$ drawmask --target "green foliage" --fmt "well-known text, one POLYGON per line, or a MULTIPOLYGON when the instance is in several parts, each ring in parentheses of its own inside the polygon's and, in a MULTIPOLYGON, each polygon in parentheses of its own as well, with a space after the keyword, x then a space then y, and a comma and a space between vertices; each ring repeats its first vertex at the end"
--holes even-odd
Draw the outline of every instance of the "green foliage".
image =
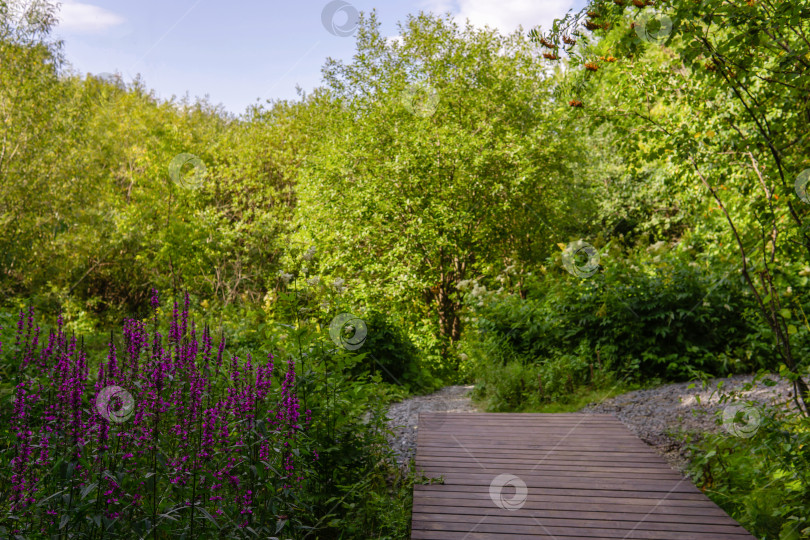
POLYGON ((363 346, 362 351, 367 354, 370 366, 368 370, 373 373, 378 371, 383 380, 393 384, 399 384, 411 389, 424 389, 427 385, 429 375, 423 367, 418 362, 419 352, 404 330, 401 322, 391 321, 388 315, 378 311, 369 311, 362 316, 367 328, 368 334, 363 346))
POLYGON ((301 172, 297 193, 300 234, 308 243, 321 242, 331 247, 324 261, 330 272, 341 271, 370 304, 382 305, 416 325, 429 322, 442 341, 438 345, 443 356, 450 356, 450 344, 460 338, 458 282, 513 262, 523 268, 548 255, 549 246, 534 232, 573 229, 570 220, 590 221, 593 208, 579 196, 587 191, 573 165, 584 150, 584 142, 548 108, 552 91, 533 56, 528 40, 519 34, 503 36, 492 30, 459 29, 450 19, 423 15, 409 17, 400 29, 401 43, 389 43, 381 37, 375 16, 360 21, 357 52, 351 64, 331 60, 324 69, 333 105, 328 110, 332 121, 301 172))
MULTIPOLYGON (((554 48, 571 35, 580 35, 577 45, 567 48, 570 68, 556 89, 559 100, 573 97, 586 105, 572 114, 616 134, 611 142, 631 175, 648 170, 651 165, 668 173, 667 184, 680 192, 680 199, 688 203, 692 189, 706 194, 703 206, 686 205, 706 220, 695 221, 694 229, 713 236, 726 247, 714 250, 736 255, 741 264, 741 274, 753 296, 752 305, 770 331, 776 351, 770 369, 783 362, 795 378, 803 369, 803 358, 793 351, 796 327, 782 316, 788 281, 781 275, 785 266, 810 257, 810 238, 804 228, 808 213, 803 172, 810 164, 807 155, 809 141, 804 127, 810 117, 810 104, 804 97, 810 88, 810 45, 807 40, 809 4, 806 0, 785 3, 664 0, 652 8, 607 0, 590 0, 582 12, 568 16, 543 35, 536 28, 530 35, 554 48), (665 16, 673 25, 661 25, 665 16)), ((810 400, 810 390, 805 380, 798 380, 802 401, 810 400)))
POLYGON ((484 364, 475 371, 473 398, 485 409, 492 412, 542 412, 547 413, 574 412, 591 403, 600 402, 607 398, 640 387, 637 383, 617 379, 613 373, 596 368, 591 377, 590 366, 582 357, 572 355, 550 359, 544 363, 526 364, 516 361, 509 361, 505 366, 484 364))
POLYGON ((0 289, 4 295, 39 296, 53 305, 68 303, 73 296, 83 309, 107 325, 143 307, 147 285, 188 290, 227 306, 236 302, 259 303, 276 282, 266 280, 277 273, 294 204, 293 185, 296 171, 318 121, 308 104, 281 102, 251 108, 238 120, 205 101, 159 101, 137 80, 130 84, 88 76, 84 79, 62 69, 60 44, 47 42, 47 30, 16 26, 22 21, 36 22, 38 17, 47 22, 48 2, 28 3, 33 15, 0 13, 5 30, 0 45, 0 115, 0 175, 4 180, 0 189, 1 246, 0 289), (177 154, 197 155, 205 170, 198 184, 187 183, 190 172, 181 169, 178 179, 171 176, 170 165, 177 154))
POLYGON ((689 467, 692 478, 703 491, 750 532, 760 538, 771 538, 783 540, 796 540, 810 537, 810 508, 807 503, 810 498, 810 461, 808 451, 810 447, 810 428, 806 419, 794 414, 786 414, 780 409, 761 410, 762 423, 752 438, 735 437, 724 432, 705 436, 689 446, 692 457, 689 467))
MULTIPOLYGON (((68 329, 86 335, 87 350, 100 356, 107 332, 122 316, 143 315, 149 284, 168 294, 189 290, 194 317, 215 320, 232 353, 276 351, 299 361, 301 397, 323 422, 313 427, 312 446, 324 448, 319 480, 302 503, 317 510, 300 522, 325 537, 405 537, 410 483, 393 469, 384 447, 381 407, 386 401, 456 380, 476 381, 476 393, 493 411, 567 407, 626 386, 768 368, 800 383, 810 357, 809 208, 793 182, 807 166, 810 74, 809 2, 656 1, 675 23, 660 44, 639 38, 640 17, 653 9, 614 0, 589 0, 590 31, 582 28, 586 13, 570 13, 542 36, 562 60, 540 58, 538 31, 508 35, 456 25, 450 18, 421 14, 406 18, 397 41, 384 40, 374 14, 359 21, 356 56, 349 62, 326 61, 325 86, 295 102, 271 102, 234 117, 204 100, 159 101, 142 83, 77 76, 64 67, 61 44, 48 36, 56 12, 51 2, 0 2, 0 321, 5 349, 0 358, 0 380, 9 381, 16 369, 9 347, 15 310, 30 304, 51 313, 62 307, 68 329), (580 237, 601 248, 601 272, 585 280, 563 272, 555 245, 580 237), (369 330, 363 347, 354 353, 335 346, 327 329, 339 312, 363 318, 369 330), (199 185, 190 185, 188 166, 172 179, 170 164, 178 154, 194 154, 206 168, 199 185), (567 69, 546 69, 562 61, 567 69)), ((729 451, 697 463, 746 502, 734 511, 764 535, 773 535, 792 517, 802 518, 793 489, 758 451, 766 439, 784 459, 796 450, 774 433, 805 433, 787 420, 749 442, 711 440, 729 451), (755 470, 780 480, 761 486, 749 472, 755 470), (720 474, 723 466, 740 472, 739 483, 720 474), (785 509, 770 503, 787 493, 785 509)))
MULTIPOLYGON (((410 523, 411 490, 413 482, 412 474, 397 468, 390 448, 385 437, 384 401, 377 399, 376 405, 366 406, 366 415, 347 416, 348 421, 337 420, 335 424, 319 431, 314 442, 323 445, 319 460, 317 483, 313 493, 314 515, 319 516, 317 527, 322 538, 362 537, 369 538, 403 538, 407 536, 410 523)), ((353 406, 366 396, 349 394, 349 398, 339 410, 344 415, 351 413, 346 408, 350 400, 355 411, 360 414, 361 409, 353 406)))
MULTIPOLYGON (((312 410, 313 425, 308 434, 308 442, 318 453, 314 477, 302 501, 308 509, 305 515, 306 523, 322 538, 359 537, 378 538, 401 538, 406 537, 410 522, 410 503, 412 478, 396 466, 394 455, 386 439, 387 430, 385 412, 388 404, 395 397, 402 397, 403 387, 398 384, 386 384, 381 373, 368 368, 371 352, 367 350, 368 345, 393 368, 397 361, 409 362, 415 359, 397 352, 387 353, 382 338, 386 337, 403 340, 402 334, 388 324, 382 314, 372 314, 368 319, 369 337, 375 329, 383 332, 354 352, 335 345, 329 333, 328 322, 322 326, 317 321, 330 319, 313 309, 308 319, 299 319, 295 325, 269 325, 265 327, 267 335, 282 356, 290 354, 300 359, 298 390, 303 406, 312 410)), ((296 292, 280 295, 277 312, 299 311, 307 302, 296 292), (290 303, 296 308, 284 307, 283 303, 290 303)))
POLYGON ((479 331, 468 334, 465 349, 469 353, 472 375, 481 385, 480 392, 491 394, 499 411, 519 407, 523 398, 553 401, 563 399, 584 385, 609 386, 619 379, 628 381, 685 380, 707 373, 717 376, 754 369, 765 364, 768 352, 761 341, 749 338, 757 332, 756 319, 749 315, 750 305, 739 282, 729 277, 732 271, 719 261, 693 261, 687 250, 658 253, 659 248, 623 261, 617 252, 604 251, 601 260, 603 271, 583 280, 570 275, 560 276, 559 261, 549 260, 550 270, 545 270, 527 285, 529 292, 525 300, 514 294, 487 292, 479 285, 467 294, 471 321, 479 331))

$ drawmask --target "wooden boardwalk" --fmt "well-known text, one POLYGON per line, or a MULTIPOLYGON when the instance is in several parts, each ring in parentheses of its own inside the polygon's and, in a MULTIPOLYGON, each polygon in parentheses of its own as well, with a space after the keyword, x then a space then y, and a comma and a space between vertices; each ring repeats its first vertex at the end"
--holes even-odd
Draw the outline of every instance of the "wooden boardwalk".
POLYGON ((444 484, 418 484, 414 486, 412 539, 558 539, 562 540, 631 538, 636 539, 745 540, 753 537, 611 415, 560 414, 421 413, 418 426, 416 468, 429 478, 443 477, 444 484))

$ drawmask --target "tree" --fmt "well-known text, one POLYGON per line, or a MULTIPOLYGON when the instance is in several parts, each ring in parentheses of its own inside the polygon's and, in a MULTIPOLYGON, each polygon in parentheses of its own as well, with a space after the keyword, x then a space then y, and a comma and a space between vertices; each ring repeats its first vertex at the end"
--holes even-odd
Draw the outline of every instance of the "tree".
POLYGON ((527 40, 518 33, 505 37, 491 30, 460 29, 449 20, 420 14, 400 26, 401 42, 384 40, 373 14, 359 23, 357 52, 351 65, 329 60, 323 71, 334 103, 331 114, 334 121, 302 171, 298 193, 299 232, 304 238, 324 244, 328 263, 354 277, 370 291, 370 301, 436 315, 439 335, 454 342, 461 336, 460 300, 456 294, 459 281, 512 264, 526 267, 547 256, 553 244, 548 234, 577 229, 590 215, 590 206, 580 204, 583 187, 571 170, 581 147, 550 112, 551 90, 527 40))
POLYGON ((326 265, 361 282, 370 302, 434 319, 440 337, 453 342, 461 337, 461 301, 456 291, 460 281, 512 265, 526 270, 556 249, 550 236, 564 237, 584 228, 592 217, 592 206, 583 195, 586 190, 577 173, 576 161, 584 159, 584 147, 573 122, 561 122, 553 107, 552 86, 527 39, 519 32, 505 37, 492 30, 476 30, 469 24, 462 31, 449 19, 420 14, 400 25, 400 40, 384 40, 374 14, 360 19, 356 54, 350 64, 330 60, 323 69, 331 102, 331 124, 303 168, 298 187, 298 232, 301 238, 322 245, 326 265))
POLYGON ((26 262, 23 250, 50 232, 48 214, 53 215, 54 198, 42 197, 41 193, 49 193, 47 174, 60 165, 56 142, 50 134, 54 132, 65 134, 65 126, 59 124, 56 113, 61 101, 57 71, 61 61, 61 48, 58 42, 49 41, 48 33, 54 22, 54 6, 41 2, 0 2, 0 124, 0 248, 3 252, 1 264, 4 276, 13 276, 19 281, 25 280, 26 262))
POLYGON ((802 375, 803 364, 793 351, 799 333, 794 323, 800 319, 788 292, 797 285, 790 262, 810 255, 810 237, 802 227, 808 213, 799 187, 804 169, 808 167, 806 122, 810 117, 810 43, 808 37, 809 2, 759 2, 667 0, 655 3, 618 0, 591 0, 583 10, 556 22, 545 35, 536 28, 531 34, 534 40, 553 50, 568 52, 571 71, 566 84, 559 87, 559 95, 580 100, 595 120, 612 124, 622 131, 624 149, 632 149, 638 160, 665 158, 679 167, 678 178, 704 187, 724 219, 741 263, 741 273, 758 309, 773 335, 779 360, 785 367, 784 374, 793 381, 797 406, 808 413, 808 386, 802 375))

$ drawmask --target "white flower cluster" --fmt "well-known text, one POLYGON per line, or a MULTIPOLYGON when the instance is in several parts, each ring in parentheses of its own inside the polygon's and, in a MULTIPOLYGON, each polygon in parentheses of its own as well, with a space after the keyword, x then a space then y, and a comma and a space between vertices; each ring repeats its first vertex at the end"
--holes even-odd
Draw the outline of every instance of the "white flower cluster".
POLYGON ((341 278, 337 278, 333 281, 332 285, 339 294, 340 294, 344 293, 347 289, 348 288, 343 285, 345 280, 341 278))
POLYGON ((470 294, 474 299, 478 299, 478 305, 483 307, 484 301, 484 296, 487 292, 486 286, 482 286, 477 283, 476 282, 470 294))
POLYGON ((293 275, 282 271, 279 272, 279 277, 281 278, 285 285, 289 283, 289 282, 293 277, 293 275))
POLYGON ((311 246, 304 254, 302 257, 303 259, 308 261, 312 260, 313 257, 316 252, 316 246, 311 246))
POLYGON ((484 295, 488 292, 485 286, 480 285, 477 280, 461 280, 457 285, 458 290, 463 291, 470 291, 467 293, 472 300, 477 300, 477 305, 481 306, 483 305, 484 295), (471 285, 472 285, 472 289, 470 290, 471 285))
POLYGON ((666 241, 659 241, 647 247, 647 251, 651 253, 653 253, 661 250, 666 247, 667 244, 666 241))

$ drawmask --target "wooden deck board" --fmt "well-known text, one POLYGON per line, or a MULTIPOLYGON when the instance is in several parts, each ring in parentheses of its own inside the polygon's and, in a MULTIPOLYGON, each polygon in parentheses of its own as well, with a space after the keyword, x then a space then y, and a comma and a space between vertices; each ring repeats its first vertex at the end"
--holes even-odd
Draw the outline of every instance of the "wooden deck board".
POLYGON ((418 471, 430 478, 443 478, 443 484, 415 484, 412 523, 412 539, 479 539, 504 538, 508 540, 555 538, 562 540, 623 538, 642 539, 749 540, 753 537, 679 473, 675 471, 613 416, 576 414, 429 413, 420 415, 415 463, 418 471), (492 482, 502 474, 527 487, 519 492, 511 482, 499 490, 492 482))

